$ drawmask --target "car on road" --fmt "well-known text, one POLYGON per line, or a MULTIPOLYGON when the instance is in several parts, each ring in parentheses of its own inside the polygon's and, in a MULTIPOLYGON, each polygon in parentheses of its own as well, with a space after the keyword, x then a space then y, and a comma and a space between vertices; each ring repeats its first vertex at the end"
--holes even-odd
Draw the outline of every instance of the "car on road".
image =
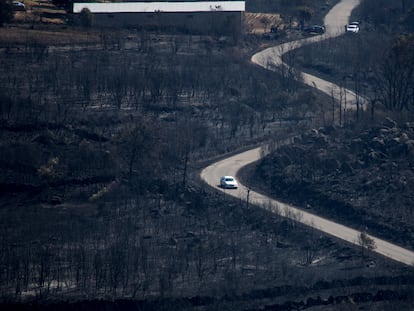
POLYGON ((353 22, 347 25, 346 26, 346 32, 358 33, 360 29, 359 26, 359 22, 353 22))
POLYGON ((19 1, 14 1, 12 2, 13 8, 16 11, 25 11, 25 4, 19 1))
POLYGON ((222 176, 220 179, 220 187, 224 188, 225 189, 236 189, 238 188, 238 184, 235 178, 231 176, 222 176))
POLYGON ((304 28, 304 31, 305 33, 314 35, 321 34, 325 33, 325 26, 317 25, 314 25, 304 28))

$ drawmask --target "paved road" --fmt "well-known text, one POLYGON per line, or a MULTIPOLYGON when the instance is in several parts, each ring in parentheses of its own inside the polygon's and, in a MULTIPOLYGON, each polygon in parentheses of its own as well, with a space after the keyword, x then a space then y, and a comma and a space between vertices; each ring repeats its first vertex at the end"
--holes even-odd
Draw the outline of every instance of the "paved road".
MULTIPOLYGON (((295 207, 270 198, 266 196, 250 190, 245 186, 239 183, 239 189, 235 190, 226 190, 218 187, 219 180, 220 176, 227 175, 237 176, 238 171, 243 167, 260 159, 266 153, 267 145, 238 154, 215 163, 203 169, 200 175, 205 182, 219 191, 223 191, 230 195, 249 202, 249 204, 253 204, 298 221, 333 236, 354 244, 358 244, 360 232, 337 223, 328 220, 299 209, 295 207)), ((298 47, 304 44, 308 44, 312 42, 336 36, 341 34, 353 8, 359 4, 359 0, 342 0, 329 12, 325 18, 325 23, 327 30, 325 35, 309 38, 296 42, 284 44, 280 46, 267 49, 253 56, 252 61, 266 68, 274 67, 272 65, 281 65, 281 55, 289 49, 298 47)), ((398 246, 370 235, 370 237, 374 239, 376 247, 375 252, 399 262, 409 265, 414 265, 414 252, 398 246)), ((327 90, 328 94, 331 95, 333 85, 328 82, 309 75, 305 77, 304 82, 317 87, 322 90, 327 90)), ((347 96, 350 105, 355 102, 355 96, 352 100, 352 91, 347 96)))
MULTIPOLYGON (((310 37, 296 41, 283 44, 273 47, 268 48, 252 56, 251 61, 261 66, 270 70, 276 70, 277 67, 282 65, 281 56, 288 51, 298 48, 304 45, 328 39, 344 34, 345 30, 345 26, 348 22, 350 14, 353 8, 359 4, 360 0, 344 0, 340 2, 325 15, 324 23, 326 30, 325 34, 310 37)), ((355 109, 357 100, 360 104, 365 104, 365 100, 362 96, 357 96, 353 91, 340 89, 337 85, 319 78, 310 74, 302 73, 301 78, 304 83, 312 87, 315 87, 329 96, 334 96, 339 99, 342 95, 342 102, 345 103, 348 109, 355 109)))

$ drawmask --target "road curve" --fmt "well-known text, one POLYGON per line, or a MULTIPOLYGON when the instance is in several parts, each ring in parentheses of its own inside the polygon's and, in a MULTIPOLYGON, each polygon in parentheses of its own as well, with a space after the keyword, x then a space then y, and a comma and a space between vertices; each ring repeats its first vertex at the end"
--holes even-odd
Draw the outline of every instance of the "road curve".
MULTIPOLYGON (((266 69, 275 71, 280 66, 285 65, 282 61, 282 55, 287 52, 309 44, 335 37, 344 34, 345 30, 344 26, 348 23, 349 17, 352 11, 360 2, 360 0, 342 0, 330 10, 324 19, 324 23, 326 30, 325 35, 318 35, 299 40, 278 45, 278 46, 268 48, 252 56, 251 61, 256 64, 266 69)), ((349 109, 355 109, 357 102, 362 105, 367 101, 362 97, 357 95, 352 91, 348 89, 341 89, 337 85, 307 73, 301 73, 300 76, 302 82, 312 87, 315 87, 329 96, 333 96, 339 100, 340 97, 345 106, 349 109)))
MULTIPOLYGON (((360 231, 347 227, 297 208, 291 205, 283 203, 251 190, 246 186, 239 183, 239 188, 230 190, 223 189, 218 186, 220 176, 227 175, 231 175, 236 176, 241 168, 251 163, 258 161, 266 153, 267 145, 249 150, 214 163, 203 169, 200 174, 202 180, 203 180, 212 187, 227 194, 281 215, 292 219, 350 243, 358 245, 359 241, 360 231)), ((321 40, 334 37, 343 33, 344 26, 348 21, 350 15, 353 9, 359 4, 359 0, 342 0, 326 15, 325 19, 326 31, 325 35, 313 37, 293 42, 270 48, 256 54, 252 58, 252 62, 269 69, 282 65, 281 56, 290 49, 321 40)), ((376 247, 374 251, 384 256, 407 265, 414 265, 414 252, 403 248, 370 235, 369 236, 374 240, 376 247)), ((304 83, 314 86, 330 95, 339 96, 331 92, 336 86, 319 78, 309 75, 302 75, 304 83)), ((347 98, 349 105, 354 104, 357 99, 351 91, 348 91, 347 98)))

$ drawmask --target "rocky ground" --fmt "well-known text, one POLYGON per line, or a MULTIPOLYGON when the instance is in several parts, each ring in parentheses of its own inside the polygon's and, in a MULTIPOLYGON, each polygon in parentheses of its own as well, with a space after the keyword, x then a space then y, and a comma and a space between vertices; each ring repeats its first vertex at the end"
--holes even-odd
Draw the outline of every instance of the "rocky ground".
POLYGON ((355 127, 340 128, 332 126, 312 130, 297 138, 294 144, 280 147, 270 156, 257 165, 256 172, 262 186, 275 196, 346 224, 396 242, 406 247, 414 248, 413 205, 414 194, 411 190, 414 185, 414 125, 410 123, 398 123, 388 118, 379 125, 365 128, 355 127))

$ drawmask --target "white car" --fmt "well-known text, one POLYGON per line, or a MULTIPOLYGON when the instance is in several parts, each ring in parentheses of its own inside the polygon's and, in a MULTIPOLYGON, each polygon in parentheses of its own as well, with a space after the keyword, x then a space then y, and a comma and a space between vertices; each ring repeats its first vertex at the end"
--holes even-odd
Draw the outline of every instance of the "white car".
POLYGON ((347 25, 346 26, 346 32, 358 33, 360 29, 359 27, 359 23, 357 22, 353 22, 347 25))
POLYGON ((235 178, 231 176, 222 176, 220 179, 220 187, 224 188, 225 189, 236 189, 238 188, 238 184, 235 178))
POLYGON ((25 4, 19 1, 14 1, 12 2, 13 8, 16 11, 25 11, 25 4))

